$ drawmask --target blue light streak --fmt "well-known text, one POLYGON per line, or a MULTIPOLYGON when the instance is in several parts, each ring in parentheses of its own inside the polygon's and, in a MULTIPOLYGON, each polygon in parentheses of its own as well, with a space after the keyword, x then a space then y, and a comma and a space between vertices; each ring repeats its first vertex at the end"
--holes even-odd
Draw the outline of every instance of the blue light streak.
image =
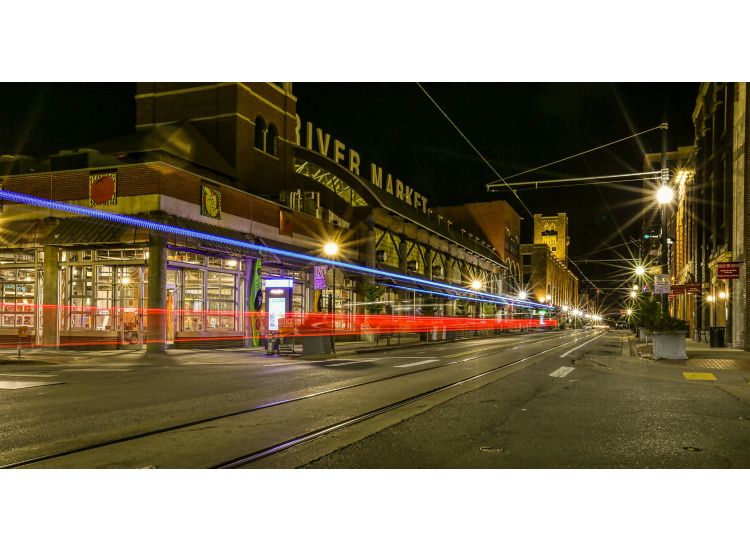
POLYGON ((473 295, 495 303, 499 300, 505 300, 505 304, 529 308, 551 308, 551 306, 505 296, 486 293, 438 282, 380 270, 359 265, 270 247, 169 225, 144 219, 51 200, 12 191, 0 190, 0 199, 64 212, 142 228, 151 231, 204 240, 243 248, 260 253, 264 253, 338 267, 342 269, 380 277, 385 277, 460 293, 473 295))
POLYGON ((494 300, 482 299, 466 296, 458 296, 454 294, 450 294, 431 290, 418 289, 392 284, 384 283, 384 286, 398 289, 444 297, 457 300, 466 300, 475 301, 483 303, 492 303, 502 305, 509 305, 507 300, 502 299, 498 300, 496 296, 494 300))

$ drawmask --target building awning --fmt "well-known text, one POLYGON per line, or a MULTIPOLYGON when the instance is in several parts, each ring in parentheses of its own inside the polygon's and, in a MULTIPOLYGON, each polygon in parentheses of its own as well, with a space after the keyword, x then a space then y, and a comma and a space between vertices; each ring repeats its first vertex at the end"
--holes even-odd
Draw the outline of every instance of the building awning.
POLYGON ((41 220, 15 220, 6 222, 0 223, 0 248, 27 248, 42 245, 47 234, 54 226, 46 224, 41 220))
POLYGON ((139 244, 148 243, 148 231, 140 228, 88 217, 65 218, 50 232, 44 241, 45 245, 62 246, 83 246, 139 244))
MULTIPOLYGON (((48 245, 72 247, 73 246, 127 245, 148 245, 150 233, 147 229, 94 218, 78 217, 64 219, 52 230, 43 243, 48 245)), ((248 236, 242 233, 189 219, 170 215, 164 216, 144 215, 139 217, 178 228, 241 241, 248 241, 248 236)), ((213 241, 209 238, 191 237, 167 234, 167 244, 176 247, 215 251, 237 255, 249 255, 251 251, 242 247, 213 241)))
MULTIPOLYGON (((165 217, 152 218, 154 221, 192 231, 248 243, 254 242, 251 236, 238 231, 232 230, 190 219, 169 215, 165 217)), ((218 242, 198 237, 194 238, 171 234, 166 237, 168 245, 177 247, 197 249, 206 249, 223 253, 245 256, 258 256, 257 252, 241 246, 218 242)))

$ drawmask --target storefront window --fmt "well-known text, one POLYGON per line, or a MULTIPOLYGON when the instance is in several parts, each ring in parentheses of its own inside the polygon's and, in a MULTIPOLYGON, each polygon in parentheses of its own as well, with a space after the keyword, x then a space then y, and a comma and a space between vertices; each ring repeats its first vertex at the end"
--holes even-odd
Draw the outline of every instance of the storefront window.
POLYGON ((70 329, 92 329, 92 304, 94 270, 92 266, 76 266, 71 268, 70 273, 70 329))
POLYGON ((62 325, 65 330, 81 330, 114 331, 128 330, 136 332, 146 325, 141 318, 142 308, 146 307, 144 292, 147 287, 144 282, 146 268, 142 265, 101 265, 105 262, 129 260, 144 262, 146 255, 146 248, 130 248, 128 249, 70 250, 61 252, 61 259, 69 264, 62 269, 61 287, 62 303, 66 305, 62 310, 62 325))
POLYGON ((0 271, 0 302, 2 306, 2 315, 0 319, 0 326, 4 327, 25 326, 34 326, 35 269, 5 269, 0 271))
POLYGON ((94 326, 96 330, 114 330, 113 308, 114 304, 113 297, 114 266, 96 266, 97 277, 96 284, 96 297, 95 320, 94 326))
POLYGON ((168 260, 171 261, 190 264, 199 265, 205 265, 205 256, 197 253, 179 250, 169 249, 168 254, 168 260))
POLYGON ((196 269, 183 269, 184 282, 183 285, 184 307, 183 330, 188 331, 198 331, 203 330, 204 278, 204 272, 196 269))
POLYGON ((228 273, 214 272, 208 272, 207 287, 207 315, 206 326, 207 330, 235 330, 236 296, 236 276, 228 273))

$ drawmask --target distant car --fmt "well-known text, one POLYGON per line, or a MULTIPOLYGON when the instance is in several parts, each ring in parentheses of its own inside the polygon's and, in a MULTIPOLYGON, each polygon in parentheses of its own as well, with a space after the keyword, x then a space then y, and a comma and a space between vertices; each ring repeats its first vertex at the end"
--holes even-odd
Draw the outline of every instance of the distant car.
POLYGON ((627 328, 627 324, 626 323, 622 321, 617 321, 615 327, 617 329, 625 329, 627 328))
POLYGON ((587 324, 583 326, 583 329, 588 330, 592 329, 594 327, 590 324, 587 324))

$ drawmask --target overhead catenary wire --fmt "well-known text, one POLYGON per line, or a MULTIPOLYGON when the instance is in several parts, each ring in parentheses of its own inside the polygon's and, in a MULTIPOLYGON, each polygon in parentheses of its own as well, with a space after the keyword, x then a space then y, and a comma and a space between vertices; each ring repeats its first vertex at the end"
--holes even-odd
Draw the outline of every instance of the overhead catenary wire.
MULTIPOLYGON (((653 131, 663 129, 664 127, 664 123, 657 126, 622 138, 590 149, 540 166, 526 170, 510 176, 501 180, 503 181, 548 167, 592 152, 639 136, 653 131)), ((491 183, 496 183, 500 180, 496 180, 491 183)))
POLYGON ((492 165, 473 144, 453 121, 447 114, 422 86, 418 81, 416 84, 441 113, 450 123, 454 128, 476 153, 482 160, 499 179, 497 181, 503 182, 514 195, 519 202, 524 208, 528 212, 529 216, 533 216, 533 213, 518 195, 515 190, 508 186, 504 179, 492 165))
MULTIPOLYGON (((596 180, 602 180, 609 179, 613 182, 626 181, 642 181, 644 176, 657 176, 661 173, 658 171, 650 171, 646 172, 640 172, 620 174, 603 175, 583 177, 566 178, 542 180, 533 180, 521 182, 504 183, 508 188, 524 186, 537 186, 541 184, 582 182, 601 183, 610 183, 602 181, 600 182, 596 180)), ((487 189, 490 190, 490 187, 498 185, 497 183, 486 184, 487 189)))

